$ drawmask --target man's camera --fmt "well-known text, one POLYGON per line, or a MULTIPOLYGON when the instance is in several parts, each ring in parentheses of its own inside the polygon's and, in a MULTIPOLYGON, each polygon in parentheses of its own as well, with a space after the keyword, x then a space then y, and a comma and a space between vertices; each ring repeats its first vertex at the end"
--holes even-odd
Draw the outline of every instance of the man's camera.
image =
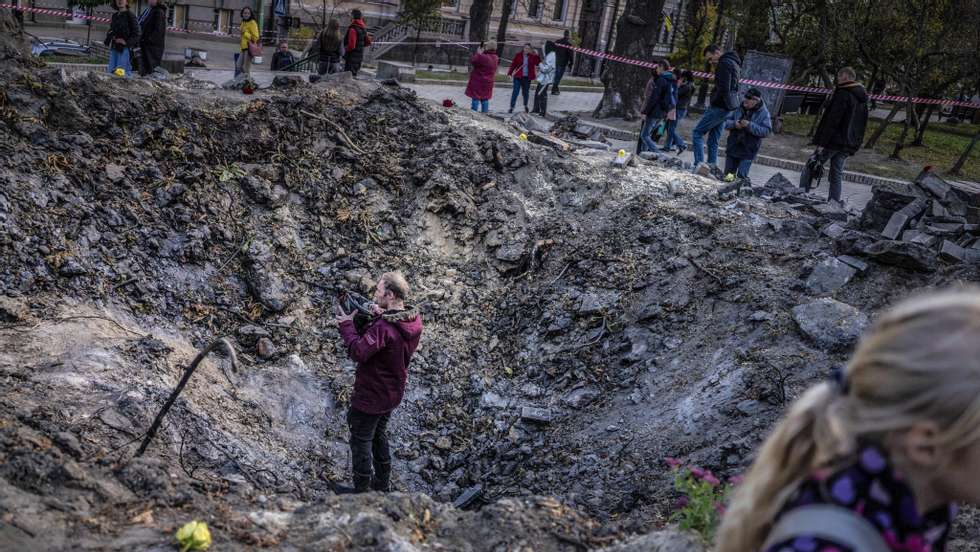
POLYGON ((352 291, 344 290, 337 296, 337 304, 341 311, 346 315, 354 314, 353 320, 355 327, 359 333, 375 318, 374 309, 377 305, 371 300, 364 296, 352 291))

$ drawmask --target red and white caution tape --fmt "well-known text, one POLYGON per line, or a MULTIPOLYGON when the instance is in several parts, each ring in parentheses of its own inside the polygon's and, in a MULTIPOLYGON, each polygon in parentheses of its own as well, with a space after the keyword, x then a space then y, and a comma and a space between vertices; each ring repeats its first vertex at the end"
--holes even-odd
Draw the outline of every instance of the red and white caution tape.
MULTIPOLYGON (((654 68, 657 63, 639 60, 569 45, 556 44, 556 46, 563 47, 588 56, 648 68, 654 68)), ((790 91, 828 95, 834 91, 828 89, 765 81, 742 79, 739 83, 759 87, 779 89, 790 91)), ((917 104, 938 105, 948 105, 980 109, 980 103, 945 99, 923 98, 912 98, 912 102, 917 104)), ((896 102, 907 102, 909 98, 902 96, 880 95, 870 95, 869 98, 881 101, 896 102)), ((691 71, 697 77, 707 79, 713 79, 713 74, 697 71, 691 71)))

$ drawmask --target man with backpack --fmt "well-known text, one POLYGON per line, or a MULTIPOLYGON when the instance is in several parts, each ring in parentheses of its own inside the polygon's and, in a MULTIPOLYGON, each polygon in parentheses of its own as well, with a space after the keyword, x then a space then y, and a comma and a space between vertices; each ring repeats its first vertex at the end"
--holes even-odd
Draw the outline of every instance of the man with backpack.
POLYGON ((840 69, 836 77, 837 85, 816 130, 812 143, 818 147, 805 166, 801 174, 800 187, 808 191, 814 178, 820 179, 825 162, 830 161, 829 190, 829 199, 841 203, 841 197, 844 166, 847 157, 855 154, 862 145, 869 113, 868 106, 868 94, 862 85, 856 81, 856 74, 853 68, 845 67, 840 69))
POLYGON ((641 112, 645 117, 641 131, 637 154, 643 151, 658 152, 658 148, 653 137, 653 132, 669 118, 675 116, 676 98, 676 84, 668 62, 662 59, 657 62, 650 80, 647 85, 647 93, 644 106, 641 112))
POLYGON ((346 49, 345 60, 345 70, 351 72, 353 77, 356 77, 363 61, 365 48, 371 45, 372 41, 370 36, 367 32, 367 28, 362 16, 361 10, 353 9, 351 12, 352 21, 348 29, 345 44, 346 49))

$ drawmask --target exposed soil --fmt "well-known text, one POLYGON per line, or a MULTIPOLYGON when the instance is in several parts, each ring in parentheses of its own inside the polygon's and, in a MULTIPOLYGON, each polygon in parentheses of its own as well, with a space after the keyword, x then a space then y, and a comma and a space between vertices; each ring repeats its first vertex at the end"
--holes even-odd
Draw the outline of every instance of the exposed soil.
MULTIPOLYGON (((827 295, 853 308, 855 324, 914 289, 978 278, 974 267, 955 266, 922 273, 875 263, 833 292, 807 282, 815 266, 837 254, 839 245, 819 233, 839 214, 801 202, 750 197, 719 199, 714 182, 637 160, 627 167, 611 167, 609 152, 561 152, 519 139, 504 125, 469 113, 432 107, 404 88, 341 79, 245 95, 178 81, 123 80, 96 73, 73 78, 11 58, 0 62, 0 431, 0 549, 168 549, 175 528, 193 518, 211 523, 217 549, 436 550, 579 550, 606 546, 664 527, 673 493, 663 457, 682 456, 727 475, 743 470, 765 431, 800 390, 846 360, 854 336, 815 334, 793 309, 827 295), (405 493, 338 498, 329 489, 349 476, 345 411, 354 375, 329 314, 338 288, 369 289, 379 273, 396 267, 406 271, 427 326, 412 366, 408 394, 392 420, 396 486, 405 493), (222 335, 231 337, 240 356, 238 373, 224 356, 212 355, 201 364, 143 457, 133 458, 141 437, 196 352, 222 335), (449 503, 479 484, 483 507, 463 513, 449 503), (522 406, 545 409, 549 422, 521 420, 522 406)), ((629 549, 691 550, 689 537, 661 532, 621 545, 629 549)))

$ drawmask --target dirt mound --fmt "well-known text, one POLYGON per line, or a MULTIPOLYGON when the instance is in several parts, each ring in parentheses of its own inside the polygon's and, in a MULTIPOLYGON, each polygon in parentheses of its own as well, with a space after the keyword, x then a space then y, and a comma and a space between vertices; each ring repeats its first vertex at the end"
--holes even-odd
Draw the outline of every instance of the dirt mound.
POLYGON ((199 516, 217 526, 224 543, 368 550, 375 546, 493 550, 499 546, 549 550, 600 546, 627 532, 650 530, 662 518, 672 493, 661 457, 685 456, 723 473, 742 470, 759 438, 795 393, 845 359, 853 337, 834 330, 843 315, 858 323, 909 289, 975 277, 970 268, 919 273, 871 262, 863 268, 821 232, 849 217, 780 194, 721 201, 709 181, 647 164, 612 168, 608 151, 562 153, 519 140, 493 121, 427 106, 404 88, 344 81, 254 95, 195 90, 193 83, 117 79, 96 73, 76 78, 8 63, 0 72, 7 98, 0 128, 0 298, 0 370, 7 382, 0 403, 0 501, 17 531, 0 538, 147 544, 165 542, 178 523, 199 516), (392 422, 397 488, 432 495, 439 503, 415 496, 334 498, 329 483, 348 477, 345 411, 354 372, 329 321, 333 298, 339 287, 370 288, 372 276, 396 266, 406 270, 428 326, 411 371, 408 395, 392 422), (143 458, 132 459, 136 444, 197 350, 225 334, 235 339, 243 370, 233 374, 226 359, 214 356, 202 364, 143 458), (445 505, 465 495, 488 504, 481 514, 461 514, 445 505), (337 534, 374 535, 377 541, 336 540, 337 534))

